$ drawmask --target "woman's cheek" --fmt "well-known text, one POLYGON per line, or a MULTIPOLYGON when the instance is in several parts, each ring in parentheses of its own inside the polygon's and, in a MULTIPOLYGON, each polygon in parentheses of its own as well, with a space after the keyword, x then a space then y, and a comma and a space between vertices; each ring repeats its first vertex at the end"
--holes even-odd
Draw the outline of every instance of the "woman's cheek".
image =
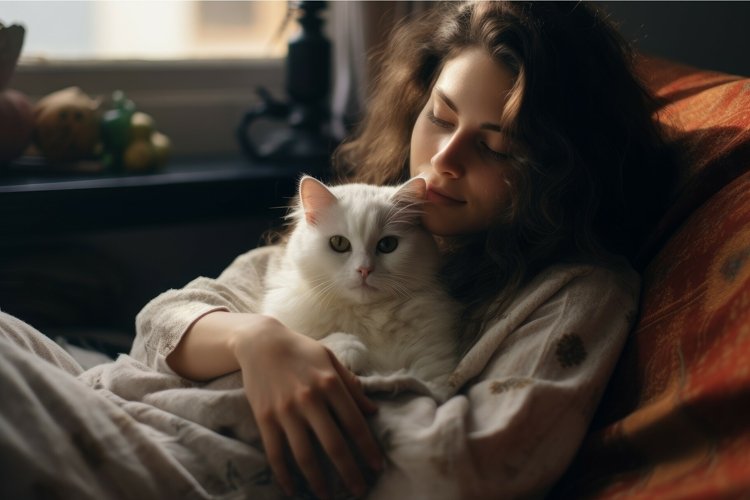
POLYGON ((431 155, 429 156, 430 142, 434 140, 427 131, 425 124, 425 119, 422 113, 418 118, 414 126, 411 139, 410 150, 410 164, 411 175, 413 176, 419 173, 419 167, 429 162, 431 155))

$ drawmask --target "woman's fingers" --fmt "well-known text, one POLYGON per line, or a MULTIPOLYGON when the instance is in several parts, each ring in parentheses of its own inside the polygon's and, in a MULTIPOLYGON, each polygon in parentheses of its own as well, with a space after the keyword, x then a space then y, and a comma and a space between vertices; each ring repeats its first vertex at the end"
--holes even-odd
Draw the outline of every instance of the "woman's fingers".
POLYGON ((364 392, 359 378, 347 368, 343 366, 333 353, 329 350, 327 350, 330 359, 339 376, 344 383, 348 391, 361 411, 367 414, 372 414, 378 411, 377 405, 368 398, 364 392))
POLYGON ((297 398, 296 413, 287 415, 283 421, 283 427, 296 462, 313 490, 318 496, 327 496, 326 484, 310 441, 310 430, 315 436, 349 491, 355 495, 363 495, 367 487, 364 477, 347 437, 352 439, 364 457, 371 463, 375 464, 372 468, 379 471, 382 460, 378 447, 361 412, 355 404, 338 374, 332 373, 321 377, 316 389, 308 388, 298 393, 297 398))
POLYGON ((321 411, 313 412, 308 416, 310 425, 322 447, 349 491, 357 496, 363 495, 367 487, 364 477, 345 437, 342 433, 341 429, 332 416, 329 407, 324 407, 321 411))
POLYGON ((382 468, 384 457, 361 411, 371 414, 377 412, 377 406, 370 399, 365 396, 358 378, 340 363, 333 354, 330 354, 333 363, 348 392, 349 397, 345 394, 339 397, 332 397, 330 403, 341 425, 360 451, 372 470, 379 472, 382 468), (352 399, 361 412, 351 407, 352 399))
POLYGON ((252 349, 243 350, 238 359, 242 372, 246 394, 254 414, 272 471, 282 489, 289 495, 293 494, 295 484, 291 460, 295 461, 314 493, 324 498, 328 494, 326 480, 319 457, 318 443, 350 491, 358 495, 364 493, 366 486, 359 459, 363 458, 375 472, 381 469, 382 455, 364 416, 378 411, 376 405, 366 397, 358 378, 340 364, 332 354, 315 340, 281 328, 272 335, 253 337, 252 349))
POLYGON ((292 476, 287 465, 285 453, 285 438, 275 420, 270 419, 258 419, 258 425, 266 456, 274 476, 277 482, 287 496, 293 496, 295 492, 294 483, 292 476))
POLYGON ((308 426, 302 419, 295 415, 285 415, 285 420, 283 424, 289 446, 295 461, 310 487, 317 497, 322 498, 330 498, 328 487, 322 470, 319 464, 318 458, 312 445, 308 426))

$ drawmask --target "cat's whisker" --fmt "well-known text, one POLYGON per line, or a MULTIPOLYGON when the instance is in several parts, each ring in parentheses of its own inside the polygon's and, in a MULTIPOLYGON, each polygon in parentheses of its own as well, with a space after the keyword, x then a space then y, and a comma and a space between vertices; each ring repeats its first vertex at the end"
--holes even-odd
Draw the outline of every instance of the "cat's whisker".
POLYGON ((321 292, 322 299, 321 304, 323 308, 327 308, 333 305, 333 302, 336 297, 336 295, 332 293, 328 293, 335 287, 332 283, 331 285, 321 292))
POLYGON ((402 280, 392 279, 388 279, 383 281, 383 285, 386 287, 396 295, 400 297, 406 298, 410 298, 413 296, 412 292, 410 288, 404 284, 402 280))
POLYGON ((333 289, 334 283, 330 280, 325 278, 321 278, 310 284, 313 285, 310 290, 313 294, 322 295, 328 292, 332 287, 333 289))
POLYGON ((325 308, 331 305, 332 301, 336 294, 328 293, 335 288, 336 284, 334 281, 324 278, 320 278, 317 283, 313 283, 313 287, 309 291, 321 299, 321 305, 325 308))
POLYGON ((409 223, 424 214, 424 210, 422 209, 423 201, 414 201, 414 202, 403 204, 399 204, 392 207, 389 211, 387 219, 392 222, 401 223, 409 223))
POLYGON ((432 289, 436 286, 439 286, 434 279, 427 278, 421 279, 418 277, 413 276, 406 273, 394 273, 390 276, 393 282, 392 288, 401 288, 403 291, 402 295, 412 296, 412 295, 420 290, 432 289))
POLYGON ((389 273, 391 276, 396 277, 401 279, 407 283, 417 283, 421 282, 428 283, 433 283, 437 280, 432 274, 428 275, 414 273, 413 269, 405 270, 390 270, 389 273))

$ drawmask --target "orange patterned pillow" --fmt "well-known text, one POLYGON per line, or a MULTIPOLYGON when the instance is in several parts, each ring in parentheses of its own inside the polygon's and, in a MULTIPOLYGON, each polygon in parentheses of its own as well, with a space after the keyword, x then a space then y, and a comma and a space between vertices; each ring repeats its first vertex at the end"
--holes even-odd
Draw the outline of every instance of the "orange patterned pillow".
POLYGON ((608 388, 596 419, 576 461, 554 495, 560 498, 730 498, 750 492, 750 176, 748 172, 728 185, 695 212, 650 264, 645 274, 641 317, 627 344, 608 388))
POLYGON ((639 69, 647 83, 657 96, 666 103, 659 112, 659 119, 673 138, 674 145, 681 158, 676 200, 661 221, 647 246, 647 250, 655 250, 676 229, 693 210, 733 179, 750 169, 750 87, 750 79, 712 71, 702 70, 660 59, 643 57, 639 62, 639 69))
POLYGON ((660 118, 681 130, 680 144, 689 162, 682 172, 677 200, 660 224, 660 233, 652 242, 657 253, 645 270, 640 318, 627 343, 590 431, 573 465, 551 496, 562 498, 735 498, 750 493, 750 264, 750 80, 655 60, 646 60, 643 67, 659 95, 669 100, 660 118))

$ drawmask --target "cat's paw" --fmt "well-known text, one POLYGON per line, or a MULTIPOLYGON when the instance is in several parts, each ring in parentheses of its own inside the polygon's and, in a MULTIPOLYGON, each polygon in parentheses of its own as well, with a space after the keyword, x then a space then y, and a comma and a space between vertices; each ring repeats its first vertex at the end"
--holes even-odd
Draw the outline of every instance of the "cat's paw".
POLYGON ((340 362, 347 368, 354 373, 359 374, 365 373, 369 368, 367 347, 354 335, 337 332, 329 335, 321 339, 321 343, 331 350, 340 362))

